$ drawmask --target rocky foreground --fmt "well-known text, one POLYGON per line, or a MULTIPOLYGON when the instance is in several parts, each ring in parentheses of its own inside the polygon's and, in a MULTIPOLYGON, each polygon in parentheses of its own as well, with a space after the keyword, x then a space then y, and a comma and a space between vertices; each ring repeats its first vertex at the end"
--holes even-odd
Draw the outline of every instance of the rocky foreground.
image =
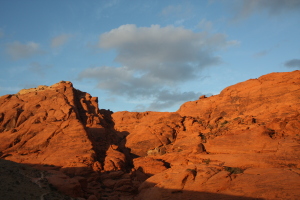
POLYGON ((300 199, 300 71, 284 73, 273 73, 225 88, 219 95, 209 97, 201 96, 199 100, 187 102, 176 112, 112 112, 108 110, 99 109, 97 98, 73 88, 72 83, 63 81, 53 85, 24 90, 14 95, 7 95, 0 97, 0 193, 1 199, 64 199, 93 200, 108 199, 112 200, 177 199, 239 199, 243 200, 260 199, 300 199))

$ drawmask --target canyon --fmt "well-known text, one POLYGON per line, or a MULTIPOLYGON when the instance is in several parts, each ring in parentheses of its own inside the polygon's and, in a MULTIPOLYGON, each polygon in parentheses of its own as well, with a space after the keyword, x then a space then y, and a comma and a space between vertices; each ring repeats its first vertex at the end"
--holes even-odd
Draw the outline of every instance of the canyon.
POLYGON ((0 170, 1 174, 0 195, 5 199, 48 199, 109 200, 192 199, 234 199, 247 200, 300 199, 300 70, 291 72, 272 73, 227 87, 220 94, 207 97, 203 95, 197 100, 186 102, 175 112, 130 112, 126 111, 116 112, 99 108, 98 98, 74 88, 71 82, 62 81, 51 86, 40 86, 36 88, 24 89, 15 94, 0 96, 0 170))

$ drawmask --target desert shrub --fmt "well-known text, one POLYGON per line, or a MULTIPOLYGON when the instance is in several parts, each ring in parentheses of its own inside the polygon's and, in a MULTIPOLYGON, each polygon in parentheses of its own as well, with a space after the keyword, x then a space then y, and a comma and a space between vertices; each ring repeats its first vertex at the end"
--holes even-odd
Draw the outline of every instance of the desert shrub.
POLYGON ((221 123, 221 127, 225 126, 228 122, 229 123, 226 119, 225 121, 221 123))
POLYGON ((202 143, 206 143, 207 141, 207 140, 206 136, 202 133, 200 133, 199 136, 201 139, 201 140, 202 143))
POLYGON ((213 128, 213 126, 209 124, 208 123, 207 128, 209 128, 211 131, 213 128))
POLYGON ((275 130, 268 128, 267 129, 267 135, 268 133, 269 137, 274 138, 275 134, 275 130))
POLYGON ((209 158, 207 159, 202 160, 202 162, 208 165, 209 164, 211 160, 209 158))
POLYGON ((231 173, 229 174, 238 174, 243 173, 244 170, 240 168, 236 167, 232 167, 224 166, 224 169, 229 172, 231 173))

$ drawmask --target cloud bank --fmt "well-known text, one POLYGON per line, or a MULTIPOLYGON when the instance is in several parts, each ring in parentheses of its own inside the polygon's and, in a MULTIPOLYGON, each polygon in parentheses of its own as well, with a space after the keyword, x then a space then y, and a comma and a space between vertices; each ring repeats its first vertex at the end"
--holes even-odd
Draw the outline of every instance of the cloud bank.
POLYGON ((114 61, 121 63, 122 67, 115 67, 103 66, 86 69, 80 73, 79 78, 83 78, 94 79, 98 81, 98 88, 108 91, 111 95, 121 95, 132 99, 141 98, 151 99, 152 103, 150 109, 160 110, 179 103, 197 98, 200 93, 190 92, 182 92, 178 89, 180 85, 192 80, 199 78, 201 70, 207 67, 217 65, 222 62, 221 58, 215 53, 239 42, 235 41, 228 41, 225 34, 210 34, 206 32, 196 32, 180 27, 169 26, 163 27, 156 25, 149 27, 137 27, 131 24, 127 24, 100 35, 99 48, 114 50, 118 53, 114 61))

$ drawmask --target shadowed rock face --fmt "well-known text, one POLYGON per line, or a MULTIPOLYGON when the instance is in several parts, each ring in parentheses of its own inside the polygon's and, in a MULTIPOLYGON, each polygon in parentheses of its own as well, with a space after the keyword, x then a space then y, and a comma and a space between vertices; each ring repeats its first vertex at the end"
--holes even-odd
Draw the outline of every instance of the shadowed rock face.
POLYGON ((70 196, 88 199, 232 199, 300 199, 300 112, 300 71, 285 73, 274 73, 227 87, 218 95, 184 103, 177 112, 113 112, 106 110, 99 110, 97 98, 91 96, 87 93, 74 89, 70 82, 61 82, 49 87, 45 86, 21 91, 15 95, 7 95, 0 97, 0 155, 2 159, 28 164, 47 172, 45 178, 60 191, 70 196))

